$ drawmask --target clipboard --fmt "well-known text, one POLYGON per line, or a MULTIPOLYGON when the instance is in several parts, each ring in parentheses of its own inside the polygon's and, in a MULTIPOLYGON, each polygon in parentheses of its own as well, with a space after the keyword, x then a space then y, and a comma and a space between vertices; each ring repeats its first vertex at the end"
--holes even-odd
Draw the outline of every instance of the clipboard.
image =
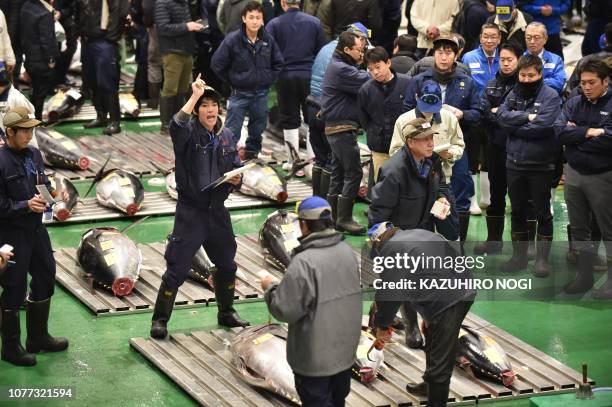
POLYGON ((250 163, 235 169, 226 173, 201 190, 202 192, 213 189, 222 184, 226 182, 233 177, 241 174, 253 168, 258 164, 255 163, 250 163))

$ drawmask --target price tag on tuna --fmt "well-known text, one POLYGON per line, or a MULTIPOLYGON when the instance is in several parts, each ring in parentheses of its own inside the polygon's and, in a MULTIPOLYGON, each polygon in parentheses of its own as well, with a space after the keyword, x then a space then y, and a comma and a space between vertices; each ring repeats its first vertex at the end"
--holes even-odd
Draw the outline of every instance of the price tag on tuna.
POLYGON ((66 137, 62 134, 58 132, 51 130, 49 130, 48 133, 52 138, 57 139, 62 139, 66 137))
POLYGON ((289 252, 300 245, 300 244, 297 240, 293 239, 292 239, 284 242, 284 246, 287 251, 289 252))
POLYGON ((76 150, 77 148, 76 144, 71 140, 66 140, 62 142, 61 141, 61 145, 67 149, 70 150, 76 150))
POLYGON ((53 97, 50 101, 50 104, 51 108, 55 108, 59 107, 62 103, 63 99, 63 95, 62 93, 58 93, 57 95, 53 97))
POLYGON ((289 224, 283 224, 281 225, 281 229, 283 233, 290 233, 294 231, 294 227, 293 223, 289 224))
POLYGON ((67 95, 71 97, 76 100, 79 100, 82 96, 79 92, 74 89, 71 89, 67 91, 66 94, 67 95))
POLYGON ((366 345, 359 345, 357 349, 356 355, 357 359, 366 359, 367 357, 367 353, 369 349, 370 348, 366 345))
POLYGON ((118 182, 120 186, 127 186, 131 185, 131 182, 129 178, 119 177, 119 178, 118 182))
POLYGON ((104 256, 105 261, 108 267, 113 266, 116 262, 116 260, 114 252, 112 252, 104 256))
POLYGON ((105 251, 115 248, 112 240, 107 240, 105 241, 101 241, 100 244, 102 250, 105 251))
POLYGON ((267 333, 253 340, 254 345, 258 345, 265 342, 266 341, 273 338, 273 335, 269 333, 267 333))
POLYGON ((276 173, 273 168, 269 167, 263 167, 262 170, 264 173, 265 174, 276 174, 276 173))

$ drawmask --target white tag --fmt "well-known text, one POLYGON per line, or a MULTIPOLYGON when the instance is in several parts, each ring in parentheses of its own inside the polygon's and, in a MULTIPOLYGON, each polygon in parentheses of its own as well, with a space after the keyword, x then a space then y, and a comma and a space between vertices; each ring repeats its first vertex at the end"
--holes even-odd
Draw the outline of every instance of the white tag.
POLYGON ((481 66, 479 62, 471 62, 473 63, 469 63, 469 68, 480 68, 480 66, 481 66))
POLYGON ((434 147, 434 152, 439 153, 443 151, 448 150, 451 146, 451 144, 449 143, 445 143, 434 147))
POLYGON ((546 63, 545 65, 544 63, 544 68, 547 69, 553 69, 555 68, 555 64, 553 63, 546 63))
POLYGON ((73 99, 78 100, 83 96, 80 93, 74 89, 69 89, 66 93, 66 95, 71 96, 73 99))
POLYGON ((0 253, 7 253, 12 252, 14 248, 10 245, 9 244, 5 244, 1 247, 0 248, 0 253))
POLYGON ((448 205, 436 200, 434 203, 430 212, 432 214, 436 217, 442 220, 444 220, 449 212, 450 210, 450 205, 448 205))

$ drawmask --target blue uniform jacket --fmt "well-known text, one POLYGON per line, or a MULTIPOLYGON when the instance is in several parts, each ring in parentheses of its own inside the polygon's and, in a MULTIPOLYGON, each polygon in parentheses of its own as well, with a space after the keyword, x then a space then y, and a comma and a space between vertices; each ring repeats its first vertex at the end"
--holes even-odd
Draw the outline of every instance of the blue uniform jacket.
POLYGON ((266 26, 266 31, 276 42, 284 58, 285 64, 281 76, 291 76, 310 77, 314 59, 319 51, 327 42, 321 23, 317 18, 302 12, 294 8, 290 8, 287 12, 271 20, 266 26))
POLYGON ((215 188, 205 189, 225 173, 241 166, 232 133, 228 128, 223 128, 220 119, 214 131, 210 132, 202 126, 197 118, 191 118, 186 113, 179 111, 170 122, 169 128, 176 160, 176 177, 178 200, 205 209, 212 207, 222 207, 233 186, 227 183, 222 184, 215 188))
MULTIPOLYGON (((459 121, 463 131, 466 131, 465 125, 470 124, 475 124, 480 121, 481 115, 479 108, 479 98, 475 82, 467 74, 456 68, 452 81, 447 86, 445 99, 444 103, 454 107, 463 111, 463 118, 459 121)), ((428 80, 433 80, 433 69, 430 69, 412 78, 407 88, 404 103, 404 108, 408 111, 416 108, 416 96, 424 82, 428 80)))
POLYGON ((284 60, 280 50, 274 39, 269 36, 263 28, 259 30, 257 41, 252 45, 247 38, 243 24, 242 28, 228 34, 212 57, 211 66, 217 76, 229 84, 234 89, 246 91, 263 90, 268 89, 276 80, 283 67, 284 60))
POLYGON ((340 122, 351 122, 357 124, 359 123, 359 115, 357 97, 360 88, 370 77, 367 71, 362 69, 355 65, 348 62, 349 57, 338 51, 333 54, 332 59, 326 71, 322 87, 323 93, 321 97, 321 119, 327 123, 340 122))
POLYGON ((310 86, 310 94, 319 101, 322 94, 322 87, 324 76, 338 42, 338 40, 333 40, 321 48, 314 61, 312 71, 310 86))
MULTIPOLYGON (((545 84, 554 89, 560 94, 562 92, 566 79, 566 74, 564 68, 564 63, 560 56, 557 55, 546 50, 543 50, 543 71, 542 71, 545 84)), ((527 55, 528 51, 524 54, 527 55)))
POLYGON ((40 152, 37 148, 30 146, 26 149, 18 152, 5 145, 0 148, 0 223, 4 231, 8 231, 13 228, 25 228, 42 223, 42 214, 31 212, 28 207, 28 200, 38 193, 36 189, 36 184, 45 184, 50 191, 52 191, 51 185, 44 172, 44 163, 40 152))
POLYGON ((597 174, 612 170, 612 87, 608 87, 608 92, 594 103, 590 102, 584 95, 575 96, 568 100, 559 119, 555 125, 559 140, 565 147, 565 156, 572 168, 582 174, 597 174), (597 137, 585 138, 588 128, 604 128, 605 134, 597 137), (575 123, 575 126, 566 125, 568 121, 575 123))
POLYGON ((506 149, 507 153, 507 167, 515 169, 528 169, 538 167, 542 169, 552 169, 558 156, 559 146, 553 126, 560 115, 560 97, 554 90, 543 83, 534 98, 525 99, 516 94, 514 90, 509 93, 497 112, 499 126, 507 135, 506 149), (536 118, 532 121, 528 120, 528 114, 536 114, 536 118))
POLYGON ((469 67, 472 79, 476 82, 477 91, 479 97, 482 96, 487 83, 494 78, 499 69, 499 53, 496 49, 492 66, 489 66, 487 56, 480 45, 479 47, 467 53, 463 57, 462 62, 469 67))
POLYGON ((534 19, 536 21, 543 23, 547 29, 548 35, 560 33, 561 27, 561 15, 565 14, 569 9, 571 4, 571 0, 532 0, 520 7, 523 11, 529 13, 534 19), (541 7, 548 4, 552 6, 552 15, 548 16, 543 16, 541 13, 541 7))

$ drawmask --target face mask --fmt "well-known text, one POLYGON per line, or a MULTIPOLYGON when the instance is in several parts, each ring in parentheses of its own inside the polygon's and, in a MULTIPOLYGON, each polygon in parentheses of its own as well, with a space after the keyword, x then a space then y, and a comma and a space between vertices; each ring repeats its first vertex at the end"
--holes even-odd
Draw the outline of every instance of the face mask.
POLYGON ((518 82, 515 87, 515 90, 518 95, 524 98, 534 97, 539 89, 544 80, 541 79, 535 82, 527 83, 522 83, 518 82))

